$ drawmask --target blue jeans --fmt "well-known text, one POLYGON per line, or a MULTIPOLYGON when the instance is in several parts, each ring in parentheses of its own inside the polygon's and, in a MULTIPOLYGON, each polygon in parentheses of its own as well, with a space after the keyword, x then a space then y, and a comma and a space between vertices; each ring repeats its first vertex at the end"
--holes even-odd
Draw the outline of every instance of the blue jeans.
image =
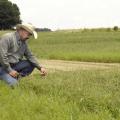
MULTIPOLYGON (((30 62, 26 60, 23 60, 15 64, 11 64, 12 69, 16 70, 20 75, 20 76, 24 77, 32 73, 33 69, 35 68, 30 62)), ((11 86, 14 86, 18 84, 18 79, 11 76, 1 67, 0 68, 0 79, 2 79, 3 80, 11 86)))

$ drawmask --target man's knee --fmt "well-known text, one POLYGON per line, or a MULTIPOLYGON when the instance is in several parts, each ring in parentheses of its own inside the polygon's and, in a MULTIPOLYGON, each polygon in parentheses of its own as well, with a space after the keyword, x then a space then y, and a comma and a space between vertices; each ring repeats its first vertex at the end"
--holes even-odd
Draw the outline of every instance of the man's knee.
POLYGON ((35 68, 33 64, 32 66, 32 62, 31 64, 28 60, 23 60, 21 61, 14 66, 12 68, 19 72, 20 71, 27 68, 30 69, 34 69, 35 68))
POLYGON ((18 72, 20 73, 22 77, 24 77, 30 74, 31 74, 35 67, 35 66, 30 63, 29 61, 25 60, 21 62, 23 62, 22 66, 23 64, 23 68, 18 72))
POLYGON ((24 67, 29 67, 34 66, 27 60, 23 60, 22 63, 24 67))
POLYGON ((29 70, 32 71, 35 67, 33 64, 28 61, 26 61, 26 65, 29 70))

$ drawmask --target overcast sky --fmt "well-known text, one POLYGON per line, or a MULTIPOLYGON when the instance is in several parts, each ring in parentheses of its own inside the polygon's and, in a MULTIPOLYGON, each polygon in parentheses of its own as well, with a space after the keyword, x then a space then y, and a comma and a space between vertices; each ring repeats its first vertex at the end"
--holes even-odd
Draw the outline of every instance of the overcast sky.
POLYGON ((46 27, 54 30, 55 29, 68 29, 86 28, 105 27, 111 27, 116 26, 114 25, 120 26, 120 0, 8 0, 14 3, 16 3, 20 10, 21 15, 21 19, 25 22, 31 23, 36 26, 41 28, 46 27))

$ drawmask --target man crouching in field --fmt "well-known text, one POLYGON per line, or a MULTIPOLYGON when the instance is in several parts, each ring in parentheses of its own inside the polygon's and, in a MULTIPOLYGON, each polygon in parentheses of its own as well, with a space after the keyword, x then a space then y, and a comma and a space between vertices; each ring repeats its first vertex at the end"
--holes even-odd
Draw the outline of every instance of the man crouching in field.
POLYGON ((36 68, 40 71, 41 75, 45 76, 46 75, 46 71, 45 68, 40 65, 33 54, 30 51, 26 42, 32 34, 36 40, 37 38, 37 33, 35 32, 35 28, 30 24, 18 24, 16 27, 16 31, 11 33, 8 33, 2 36, 0 42, 0 79, 4 80, 6 82, 11 86, 16 86, 14 85, 18 84, 18 80, 20 77, 24 77, 32 73, 33 69, 36 68), (22 58, 26 57, 25 58, 25 59, 22 58))

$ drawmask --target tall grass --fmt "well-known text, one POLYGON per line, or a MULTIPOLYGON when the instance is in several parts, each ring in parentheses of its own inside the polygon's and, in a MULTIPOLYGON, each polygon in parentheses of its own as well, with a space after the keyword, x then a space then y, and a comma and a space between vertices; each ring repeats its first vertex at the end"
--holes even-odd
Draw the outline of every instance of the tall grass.
POLYGON ((35 74, 23 79, 20 83, 20 86, 15 88, 14 90, 9 88, 2 82, 0 82, 0 119, 3 120, 14 120, 12 119, 19 120, 119 120, 120 118, 120 80, 119 82, 120 76, 120 69, 115 69, 113 70, 106 70, 102 71, 98 70, 93 70, 89 71, 83 70, 79 71, 67 72, 57 71, 53 73, 51 73, 45 78, 40 78, 38 73, 35 74))
POLYGON ((39 58, 50 59, 56 59, 71 60, 86 61, 105 62, 120 62, 120 53, 119 55, 120 47, 120 32, 110 31, 111 32, 103 31, 92 31, 94 32, 88 31, 83 32, 81 31, 67 31, 58 31, 56 32, 51 32, 39 33, 39 37, 38 40, 31 40, 29 41, 32 49, 36 54, 39 58))

